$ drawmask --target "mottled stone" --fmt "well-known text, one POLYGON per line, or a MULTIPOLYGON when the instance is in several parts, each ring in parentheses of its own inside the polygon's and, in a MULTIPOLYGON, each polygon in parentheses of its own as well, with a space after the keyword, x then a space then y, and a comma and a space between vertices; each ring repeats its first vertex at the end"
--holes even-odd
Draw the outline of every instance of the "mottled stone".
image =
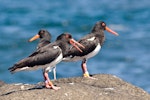
POLYGON ((104 74, 99 74, 97 75, 93 75, 94 78, 96 78, 96 79, 92 79, 80 77, 70 78, 64 78, 53 81, 54 84, 61 87, 61 89, 56 91, 57 90, 47 89, 45 88, 43 82, 35 84, 36 85, 24 84, 6 84, 1 86, 0 89, 0 100, 150 100, 150 95, 142 89, 124 81, 116 76, 104 74))

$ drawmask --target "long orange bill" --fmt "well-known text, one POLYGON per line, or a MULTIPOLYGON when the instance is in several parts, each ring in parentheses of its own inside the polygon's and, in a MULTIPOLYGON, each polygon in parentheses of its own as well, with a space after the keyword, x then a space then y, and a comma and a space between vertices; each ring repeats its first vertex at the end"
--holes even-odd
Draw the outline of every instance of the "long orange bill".
POLYGON ((105 29, 109 32, 117 36, 120 35, 118 33, 112 30, 106 26, 105 29))
POLYGON ((37 34, 38 35, 36 35, 29 40, 29 42, 31 42, 41 37, 37 34))
POLYGON ((71 39, 70 40, 70 44, 72 44, 75 48, 81 52, 84 52, 78 47, 79 46, 83 48, 86 48, 81 44, 76 41, 77 40, 71 39), (78 45, 78 46, 77 46, 77 45, 78 45))

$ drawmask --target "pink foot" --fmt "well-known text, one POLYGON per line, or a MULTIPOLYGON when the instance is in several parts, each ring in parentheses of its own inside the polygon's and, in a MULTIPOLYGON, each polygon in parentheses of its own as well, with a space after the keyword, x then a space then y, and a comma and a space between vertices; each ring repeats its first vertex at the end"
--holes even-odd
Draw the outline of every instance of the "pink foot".
POLYGON ((59 87, 57 87, 53 85, 52 84, 51 89, 58 90, 61 88, 59 87))
POLYGON ((54 86, 51 82, 45 81, 45 87, 49 89, 59 90, 61 88, 59 87, 54 86))

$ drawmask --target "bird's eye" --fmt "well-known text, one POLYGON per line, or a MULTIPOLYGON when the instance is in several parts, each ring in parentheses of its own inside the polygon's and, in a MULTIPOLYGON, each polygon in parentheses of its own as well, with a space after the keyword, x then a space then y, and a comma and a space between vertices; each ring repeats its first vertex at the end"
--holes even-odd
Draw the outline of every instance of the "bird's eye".
POLYGON ((42 33, 46 32, 44 31, 46 30, 42 30, 42 33))
POLYGON ((69 39, 73 37, 69 34, 66 34, 66 38, 70 38, 69 39))
POLYGON ((103 22, 101 25, 104 27, 107 25, 103 22))
POLYGON ((68 38, 72 38, 71 34, 70 36, 69 34, 68 38))

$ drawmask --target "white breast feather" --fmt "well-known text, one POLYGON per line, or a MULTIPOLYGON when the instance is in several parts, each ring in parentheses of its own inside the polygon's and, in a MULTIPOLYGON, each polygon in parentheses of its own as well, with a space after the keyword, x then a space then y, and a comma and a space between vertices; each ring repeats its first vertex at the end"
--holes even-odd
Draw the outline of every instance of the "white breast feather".
POLYGON ((92 37, 86 40, 90 41, 94 41, 95 39, 95 37, 92 37))

